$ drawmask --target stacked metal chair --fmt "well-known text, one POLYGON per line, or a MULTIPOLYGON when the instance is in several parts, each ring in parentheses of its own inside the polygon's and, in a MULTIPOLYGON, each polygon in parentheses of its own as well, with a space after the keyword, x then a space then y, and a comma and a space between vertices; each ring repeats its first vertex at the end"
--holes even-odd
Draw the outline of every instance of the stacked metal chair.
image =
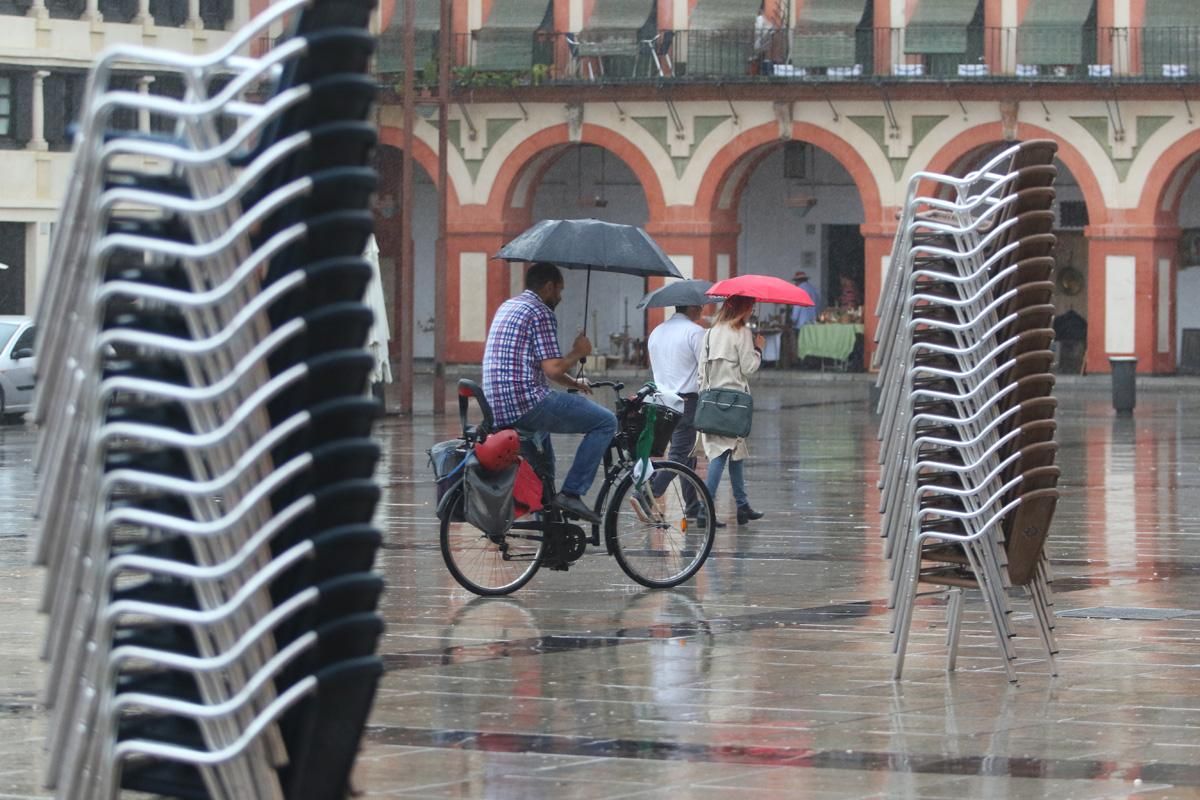
POLYGON ((1051 667, 1055 673, 1051 576, 1043 548, 1058 497, 1051 343, 1053 250, 1054 142, 1032 141, 1007 148, 976 171, 961 178, 929 173, 915 174, 902 211, 888 277, 880 301, 875 364, 879 390, 882 530, 891 570, 896 679, 901 677, 916 598, 922 584, 947 592, 949 669, 955 668, 964 588, 978 589, 984 598, 1010 681, 1015 680, 1009 588, 1025 587, 1051 667), (923 186, 936 189, 924 196, 917 194, 923 186))
POLYGON ((376 608, 383 582, 372 570, 381 536, 371 524, 379 492, 373 477, 379 450, 369 436, 379 405, 365 393, 373 359, 364 347, 373 316, 362 300, 372 269, 361 256, 373 223, 367 204, 377 180, 370 166, 376 133, 367 120, 376 85, 366 73, 375 42, 366 31, 373 0, 280 0, 211 56, 192 57, 138 48, 118 48, 101 57, 90 78, 75 144, 74 177, 60 217, 38 315, 41 359, 34 417, 42 431, 34 463, 40 474, 36 560, 49 570, 42 610, 48 614, 48 785, 69 800, 117 797, 123 789, 186 798, 343 798, 382 665, 375 653, 382 626, 376 608), (187 89, 179 101, 111 89, 112 65, 124 60, 179 75, 187 89), (170 136, 115 128, 111 120, 120 109, 134 109, 171 120, 170 136), (291 34, 260 58, 247 56, 252 42, 281 21, 291 34))

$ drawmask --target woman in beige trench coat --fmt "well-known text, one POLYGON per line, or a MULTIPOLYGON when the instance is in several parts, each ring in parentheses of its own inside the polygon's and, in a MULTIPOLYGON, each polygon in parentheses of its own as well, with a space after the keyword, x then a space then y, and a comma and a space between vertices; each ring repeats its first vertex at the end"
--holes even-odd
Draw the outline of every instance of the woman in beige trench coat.
MULTIPOLYGON (((756 373, 761 364, 764 337, 753 335, 747 323, 754 309, 755 301, 750 297, 732 296, 725 301, 712 326, 706 334, 701 351, 700 376, 700 390, 726 388, 749 392, 748 376, 756 373)), ((737 508, 737 523, 741 525, 764 516, 751 507, 745 489, 743 462, 749 454, 745 439, 701 433, 696 447, 709 459, 706 482, 710 494, 715 498, 723 474, 728 464, 732 489, 737 508)))

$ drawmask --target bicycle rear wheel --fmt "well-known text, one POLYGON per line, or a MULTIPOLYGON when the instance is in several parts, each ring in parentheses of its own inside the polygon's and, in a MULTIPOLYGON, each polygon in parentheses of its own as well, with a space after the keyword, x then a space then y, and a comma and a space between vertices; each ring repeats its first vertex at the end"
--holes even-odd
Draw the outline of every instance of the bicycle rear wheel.
POLYGON ((543 532, 536 530, 510 530, 504 534, 493 537, 463 519, 464 494, 460 486, 448 504, 440 528, 440 542, 443 558, 448 569, 458 583, 475 594, 489 596, 509 594, 527 583, 537 571, 541 563, 544 545, 543 532))
POLYGON ((712 500, 703 482, 690 468, 676 462, 655 461, 655 476, 672 477, 661 498, 654 498, 648 480, 641 487, 635 486, 632 472, 626 472, 616 489, 606 513, 606 536, 611 550, 621 568, 630 578, 647 587, 662 588, 675 586, 687 580, 702 567, 710 552, 715 538, 716 523, 712 500), (690 498, 704 512, 705 526, 688 519, 686 498, 690 498))

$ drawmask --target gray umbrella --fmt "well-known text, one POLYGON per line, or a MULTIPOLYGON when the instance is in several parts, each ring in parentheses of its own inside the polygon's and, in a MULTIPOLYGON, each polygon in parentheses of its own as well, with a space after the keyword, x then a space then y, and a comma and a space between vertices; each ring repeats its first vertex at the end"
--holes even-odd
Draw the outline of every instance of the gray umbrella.
POLYGON ((589 300, 591 271, 613 272, 639 276, 683 277, 658 244, 643 230, 636 226, 605 222, 594 219, 542 220, 502 247, 496 258, 509 261, 549 262, 565 268, 587 270, 584 311, 586 321, 589 300))
POLYGON ((565 268, 586 269, 643 276, 683 277, 657 243, 640 227, 605 222, 593 219, 574 220, 542 220, 504 246, 495 257, 510 261, 546 261, 565 268))
POLYGON ((705 294, 713 284, 709 281, 697 279, 691 279, 674 282, 646 294, 638 304, 637 308, 647 308, 681 306, 701 306, 715 302, 715 298, 705 294))

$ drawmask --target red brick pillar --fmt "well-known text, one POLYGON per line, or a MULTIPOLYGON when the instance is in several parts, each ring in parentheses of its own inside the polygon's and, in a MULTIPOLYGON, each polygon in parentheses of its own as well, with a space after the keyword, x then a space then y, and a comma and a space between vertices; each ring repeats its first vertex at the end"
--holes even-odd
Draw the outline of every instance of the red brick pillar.
POLYGON ((1088 335, 1087 368, 1089 372, 1109 372, 1109 356, 1134 356, 1138 357, 1137 372, 1144 374, 1175 372, 1175 279, 1179 230, 1173 227, 1148 225, 1110 224, 1085 228, 1088 257, 1088 335))
POLYGON ((489 323, 499 305, 522 288, 523 265, 493 259, 501 247, 524 229, 522 225, 491 224, 477 219, 469 222, 454 220, 447 233, 446 308, 442 310, 446 317, 446 361, 456 363, 481 363, 489 323))
MULTIPOLYGON (((648 223, 646 230, 673 261, 685 277, 715 281, 737 274, 737 240, 740 229, 735 220, 703 220, 675 219, 669 221, 648 223)), ((667 316, 663 309, 651 309, 648 318, 647 333, 667 316)), ((651 289, 661 286, 665 281, 653 278, 650 282, 651 289)))

